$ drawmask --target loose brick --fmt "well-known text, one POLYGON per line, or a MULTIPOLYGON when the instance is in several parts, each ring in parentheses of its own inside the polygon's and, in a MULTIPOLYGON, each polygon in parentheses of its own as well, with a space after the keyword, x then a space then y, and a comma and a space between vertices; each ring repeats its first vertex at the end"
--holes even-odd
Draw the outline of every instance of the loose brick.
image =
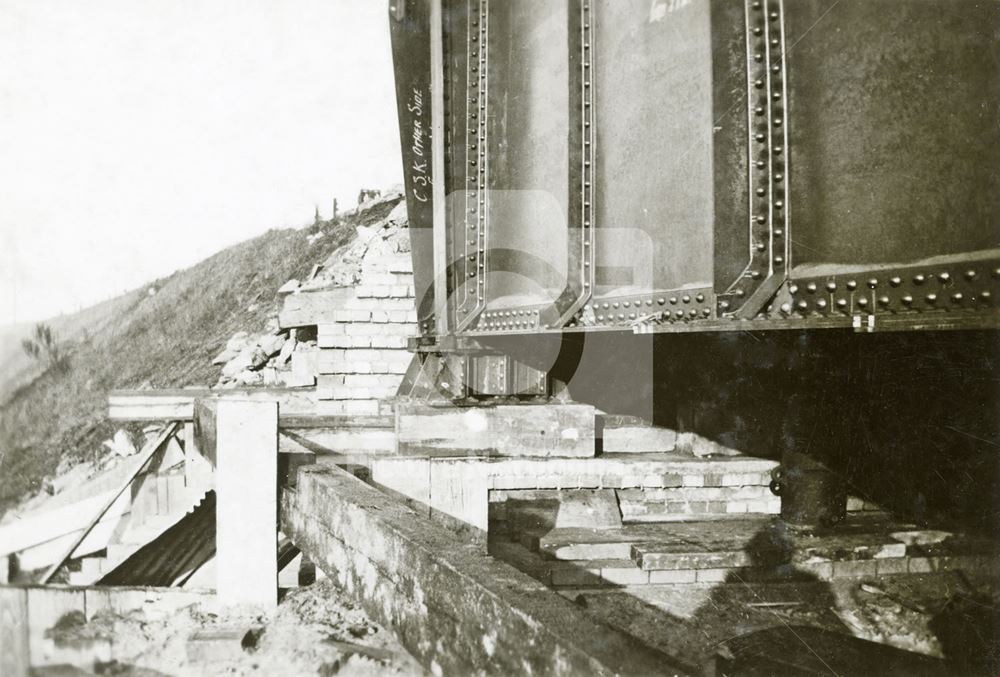
POLYGON ((695 475, 684 475, 682 479, 682 486, 689 487, 699 487, 704 486, 704 477, 701 475, 695 475))
POLYGON ((906 545, 902 543, 890 543, 881 545, 873 555, 873 557, 877 559, 898 558, 906 557, 906 545))

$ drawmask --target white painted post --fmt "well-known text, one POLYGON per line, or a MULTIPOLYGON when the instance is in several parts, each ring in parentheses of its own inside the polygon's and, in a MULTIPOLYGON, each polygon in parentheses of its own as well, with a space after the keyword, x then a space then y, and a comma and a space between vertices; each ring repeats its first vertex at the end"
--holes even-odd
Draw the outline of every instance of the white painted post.
POLYGON ((217 594, 221 604, 273 606, 277 604, 277 498, 278 402, 221 399, 217 406, 216 480, 217 502, 217 543, 216 562, 217 594))

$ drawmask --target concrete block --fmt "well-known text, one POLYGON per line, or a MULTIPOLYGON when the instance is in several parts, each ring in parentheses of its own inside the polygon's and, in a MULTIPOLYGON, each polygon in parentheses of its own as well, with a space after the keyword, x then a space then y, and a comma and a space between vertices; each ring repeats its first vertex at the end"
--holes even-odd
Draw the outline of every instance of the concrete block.
POLYGON ((897 557, 899 558, 879 559, 876 563, 876 572, 877 576, 888 575, 903 574, 908 573, 908 563, 906 557, 897 557))
POLYGON ((801 570, 813 574, 820 580, 829 581, 833 579, 833 562, 825 561, 827 562, 816 562, 804 563, 796 566, 801 570))
POLYGON ((853 561, 833 561, 833 574, 834 578, 858 577, 867 576, 875 576, 877 572, 877 564, 875 560, 857 560, 853 561))
POLYGON ((649 584, 681 584, 692 583, 696 581, 696 571, 692 569, 685 569, 681 570, 655 570, 649 572, 649 584))
POLYGON ((582 490, 561 492, 559 496, 559 506, 555 522, 555 528, 571 528, 576 527, 602 529, 600 528, 620 528, 622 524, 622 516, 614 490, 607 489, 594 491, 582 490))
POLYGON ((640 585, 649 583, 649 572, 633 567, 609 567, 601 569, 601 578, 607 582, 614 585, 640 585))
POLYGON ((317 402, 315 410, 317 415, 321 416, 334 415, 378 415, 380 412, 380 404, 379 400, 371 399, 373 400, 341 400, 337 401, 329 400, 322 400, 317 402))
POLYGON ((431 473, 430 460, 425 458, 392 458, 388 459, 374 459, 371 464, 371 479, 375 484, 383 487, 424 504, 430 505, 431 487, 431 473))
POLYGON ((407 341, 409 334, 405 335, 384 335, 372 336, 366 345, 376 348, 403 349, 407 347, 407 341))
POLYGON ((723 568, 719 568, 715 569, 701 569, 696 571, 696 582, 717 583, 725 582, 728 576, 732 573, 733 569, 723 568))
POLYGON ((606 423, 603 431, 602 446, 604 453, 632 453, 655 452, 668 452, 673 450, 676 442, 677 434, 674 430, 654 426, 640 425, 610 425, 606 423))
POLYGON ((223 398, 217 404, 217 551, 216 556, 218 597, 222 604, 248 604, 271 606, 277 605, 277 457, 278 403, 223 398))
POLYGON ((594 409, 586 405, 503 405, 494 407, 444 408, 408 405, 399 409, 397 415, 397 431, 400 453, 423 453, 429 450, 475 450, 513 456, 539 456, 592 457, 594 453, 594 409))

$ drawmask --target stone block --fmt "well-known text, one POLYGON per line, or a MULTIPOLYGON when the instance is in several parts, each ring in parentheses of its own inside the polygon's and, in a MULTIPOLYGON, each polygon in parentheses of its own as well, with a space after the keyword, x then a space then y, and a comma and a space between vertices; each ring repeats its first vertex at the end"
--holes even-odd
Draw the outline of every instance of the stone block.
POLYGON ((602 435, 602 448, 604 453, 621 453, 668 452, 673 451, 677 437, 676 431, 666 428, 649 425, 639 425, 619 424, 609 421, 606 417, 602 435))
POLYGON ((875 560, 856 560, 852 561, 833 561, 833 574, 834 578, 860 577, 867 576, 875 576, 877 572, 877 564, 875 560))
POLYGON ((609 489, 601 490, 585 490, 561 492, 559 496, 559 506, 555 522, 555 528, 569 528, 578 527, 599 529, 604 528, 620 528, 622 524, 622 517, 617 498, 614 491, 609 489))
POLYGON ((633 567, 606 567, 601 569, 601 578, 607 582, 614 585, 641 585, 649 583, 649 572, 633 567))
POLYGON ((333 415, 378 415, 380 412, 380 402, 376 399, 369 400, 321 400, 316 403, 315 410, 316 414, 320 416, 333 415))
POLYGON ((649 572, 649 584, 681 584, 692 583, 696 581, 696 571, 692 569, 686 569, 682 570, 655 570, 649 572))
POLYGON ((733 570, 724 568, 718 569, 701 569, 696 571, 696 582, 703 583, 718 583, 725 582, 733 570))
POLYGON ((397 431, 400 453, 423 453, 442 450, 480 451, 512 456, 541 456, 592 457, 594 453, 594 409, 586 405, 503 405, 494 407, 442 408, 409 405, 397 411, 397 431))
POLYGON ((279 324, 282 328, 286 328, 317 325, 335 321, 336 315, 348 300, 354 297, 353 290, 349 288, 338 288, 330 290, 293 294, 285 296, 282 309, 279 314, 279 324))
POLYGON ((876 574, 879 576, 888 575, 903 574, 908 573, 908 563, 906 557, 900 557, 896 558, 880 559, 876 562, 876 574))

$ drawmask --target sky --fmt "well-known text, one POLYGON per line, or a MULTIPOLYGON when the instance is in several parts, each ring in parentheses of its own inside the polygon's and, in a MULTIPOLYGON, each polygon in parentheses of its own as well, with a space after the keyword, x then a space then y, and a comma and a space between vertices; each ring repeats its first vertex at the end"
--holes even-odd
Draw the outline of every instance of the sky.
POLYGON ((227 246, 276 227, 299 227, 311 223, 315 206, 328 219, 335 196, 342 208, 355 204, 359 188, 382 188, 402 181, 385 1, 373 0, 0 0, 0 325, 36 320, 79 309, 193 264, 227 246))

